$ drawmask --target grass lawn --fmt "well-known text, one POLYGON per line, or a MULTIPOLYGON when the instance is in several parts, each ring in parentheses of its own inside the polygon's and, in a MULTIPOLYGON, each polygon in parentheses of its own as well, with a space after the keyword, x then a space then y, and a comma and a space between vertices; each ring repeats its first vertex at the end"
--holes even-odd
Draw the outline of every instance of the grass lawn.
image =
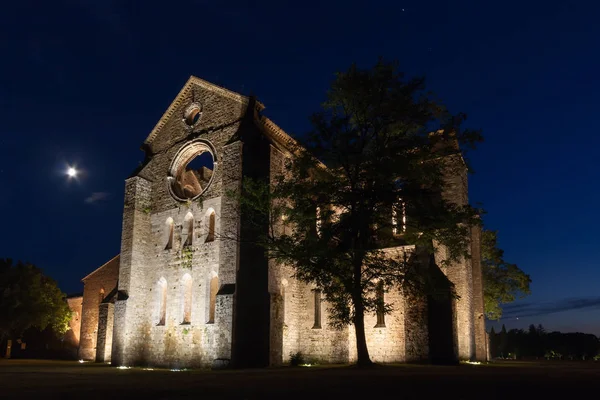
POLYGON ((439 398, 461 399, 580 398, 596 398, 600 384, 600 363, 588 362, 501 362, 485 365, 440 366, 410 365, 379 366, 365 371, 346 366, 214 371, 195 370, 175 371, 157 369, 145 370, 140 368, 120 369, 101 364, 60 361, 26 360, 0 360, 0 399, 19 398, 95 399, 146 398, 166 399, 179 398, 215 399, 322 398, 376 398, 383 395, 401 399, 420 399, 439 398))

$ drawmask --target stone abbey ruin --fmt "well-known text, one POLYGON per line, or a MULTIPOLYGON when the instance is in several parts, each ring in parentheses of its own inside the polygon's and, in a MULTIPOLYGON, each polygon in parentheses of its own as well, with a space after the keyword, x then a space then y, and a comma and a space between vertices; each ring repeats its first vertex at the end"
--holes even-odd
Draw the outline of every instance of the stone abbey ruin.
MULTIPOLYGON (((294 279, 290 268, 267 259, 238 241, 226 239, 238 233, 244 221, 236 210, 235 200, 225 195, 228 190, 238 188, 244 175, 273 178, 282 171, 293 139, 260 112, 265 107, 259 102, 192 76, 144 142, 145 161, 126 181, 120 254, 84 278, 79 355, 82 359, 128 366, 137 365, 167 366, 172 368, 234 365, 238 367, 271 366, 289 363, 290 355, 300 352, 308 358, 324 363, 347 363, 357 359, 354 328, 334 329, 327 324, 327 303, 311 285, 294 279)), ((454 286, 459 298, 440 303, 415 304, 395 289, 386 294, 386 301, 393 305, 395 311, 385 316, 368 315, 365 319, 367 342, 371 358, 374 362, 407 362, 448 358, 485 361, 487 356, 480 257, 480 231, 474 227, 471 232, 471 257, 443 271, 454 286)), ((456 203, 467 203, 467 168, 452 178, 449 195, 456 203)), ((414 250, 414 246, 403 245, 388 249, 390 257, 399 257, 414 250)))

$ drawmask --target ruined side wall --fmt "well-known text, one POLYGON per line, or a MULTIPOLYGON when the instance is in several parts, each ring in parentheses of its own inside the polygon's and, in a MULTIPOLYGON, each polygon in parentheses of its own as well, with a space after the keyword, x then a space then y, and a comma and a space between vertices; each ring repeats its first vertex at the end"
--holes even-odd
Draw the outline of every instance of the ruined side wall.
MULTIPOLYGON (((289 362, 290 356, 299 352, 308 360, 330 363, 356 361, 356 344, 354 327, 350 326, 340 330, 333 329, 329 325, 328 305, 323 296, 321 307, 321 328, 314 328, 315 316, 313 287, 298 281, 292 277, 294 270, 288 266, 278 264, 271 260, 269 267, 269 290, 271 298, 271 327, 270 331, 271 343, 271 366, 289 362)), ((377 362, 402 362, 406 360, 405 349, 405 308, 404 297, 397 288, 390 288, 385 295, 385 301, 392 305, 394 311, 385 317, 385 327, 376 327, 378 317, 374 314, 365 315, 365 332, 371 359, 377 362)), ((286 160, 285 154, 271 146, 270 180, 273 185, 278 175, 285 173, 284 164, 286 160)), ((390 257, 403 257, 406 250, 404 247, 384 249, 390 257)), ((282 233, 292 228, 277 220, 275 226, 276 233, 282 233)))
MULTIPOLYGON (((365 331, 368 350, 372 361, 381 363, 400 362, 406 361, 406 311, 405 298, 397 286, 392 288, 386 288, 386 292, 384 295, 384 301, 390 305, 393 311, 389 314, 385 315, 385 327, 376 327, 377 323, 377 316, 373 313, 365 315, 365 331)), ((411 251, 413 247, 398 247, 385 249, 386 255, 391 258, 402 259, 406 251, 411 251)), ((354 332, 354 327, 351 325, 351 340, 349 345, 353 351, 354 357, 356 357, 356 348, 354 332)))
MULTIPOLYGON (((299 352, 308 360, 324 363, 342 363, 349 361, 348 328, 337 330, 329 326, 327 304, 323 295, 321 305, 321 328, 314 328, 315 320, 315 299, 313 287, 293 278, 293 268, 270 260, 268 277, 269 283, 268 287, 270 298, 270 365, 278 365, 290 362, 290 356, 299 352)), ((280 174, 285 174, 286 155, 271 145, 270 150, 270 180, 272 185, 280 174)), ((277 233, 282 233, 292 228, 282 221, 277 221, 274 227, 277 233)))
POLYGON ((99 317, 99 306, 102 299, 112 291, 116 287, 119 273, 119 256, 116 257, 84 279, 84 288, 82 304, 81 327, 81 331, 79 351, 79 358, 86 360, 95 360, 96 356, 97 333, 99 317))
POLYGON ((70 309, 72 313, 72 316, 69 322, 69 329, 65 335, 65 345, 73 348, 76 350, 78 349, 80 342, 81 324, 82 310, 82 306, 83 296, 78 296, 76 297, 71 297, 67 298, 67 302, 70 309))

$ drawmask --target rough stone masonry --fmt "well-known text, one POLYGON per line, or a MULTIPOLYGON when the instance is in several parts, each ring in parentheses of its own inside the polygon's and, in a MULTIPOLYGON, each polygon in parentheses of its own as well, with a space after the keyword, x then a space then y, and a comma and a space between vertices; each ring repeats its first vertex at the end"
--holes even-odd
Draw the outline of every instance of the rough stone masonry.
MULTIPOLYGON (((291 269, 266 258, 261 250, 237 239, 244 233, 246 218, 228 191, 241 188, 242 176, 272 179, 284 172, 284 163, 294 140, 261 113, 264 106, 255 99, 240 95, 192 76, 144 142, 145 162, 126 180, 120 255, 85 277, 79 353, 81 358, 125 366, 138 365, 180 367, 258 367, 288 363, 291 355, 300 352, 309 359, 324 363, 347 363, 357 359, 353 328, 335 330, 327 324, 327 304, 314 287, 293 278, 291 269)), ((374 362, 402 362, 457 359, 485 360, 487 354, 483 315, 483 294, 479 259, 480 233, 473 228, 471 250, 473 257, 461 261, 442 273, 455 285, 459 299, 449 297, 445 300, 407 297, 396 289, 384 294, 395 310, 382 321, 372 314, 365 318, 368 348, 374 362)), ((467 203, 467 173, 465 167, 461 173, 449 176, 450 188, 446 194, 453 202, 467 203)), ((392 257, 401 257, 414 251, 414 245, 384 249, 392 257)))

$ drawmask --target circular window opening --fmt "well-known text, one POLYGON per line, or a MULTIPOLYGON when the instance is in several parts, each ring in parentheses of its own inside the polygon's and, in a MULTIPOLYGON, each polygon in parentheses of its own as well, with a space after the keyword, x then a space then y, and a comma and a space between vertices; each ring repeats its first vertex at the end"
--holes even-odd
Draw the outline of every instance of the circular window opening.
POLYGON ((185 120, 186 125, 191 126, 195 125, 198 121, 201 115, 201 108, 197 105, 193 105, 186 111, 184 120, 185 120))
POLYGON ((192 199, 198 196, 207 189, 212 179, 214 167, 214 160, 213 155, 206 145, 193 145, 189 148, 186 148, 178 158, 174 164, 173 177, 171 181, 171 188, 173 193, 177 198, 185 200, 192 199))

